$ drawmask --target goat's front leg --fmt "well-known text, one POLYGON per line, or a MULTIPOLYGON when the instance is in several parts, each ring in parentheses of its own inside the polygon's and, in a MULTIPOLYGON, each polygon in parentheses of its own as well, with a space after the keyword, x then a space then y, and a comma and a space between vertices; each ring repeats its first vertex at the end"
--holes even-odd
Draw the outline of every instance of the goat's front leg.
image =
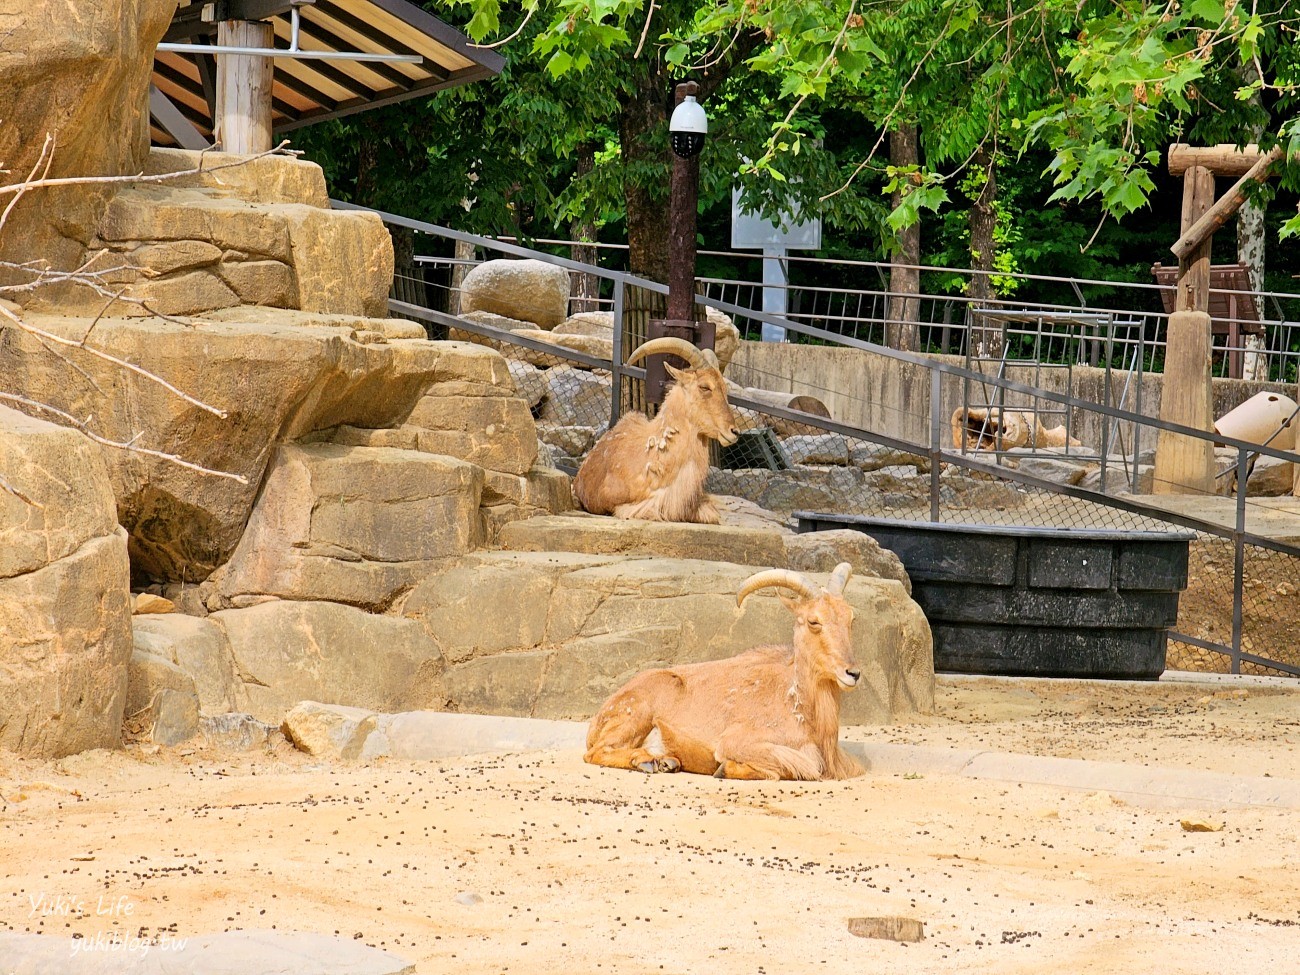
POLYGON ((824 773, 824 763, 816 747, 810 743, 798 748, 770 742, 752 740, 752 731, 742 728, 730 730, 721 738, 715 757, 719 765, 715 775, 720 778, 753 779, 821 780, 824 773))

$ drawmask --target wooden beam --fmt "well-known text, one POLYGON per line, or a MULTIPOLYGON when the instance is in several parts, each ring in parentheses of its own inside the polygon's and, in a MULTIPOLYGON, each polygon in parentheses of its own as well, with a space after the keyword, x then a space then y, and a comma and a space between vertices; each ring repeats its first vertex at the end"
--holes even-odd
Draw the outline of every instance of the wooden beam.
POLYGON ((1197 166, 1209 169, 1216 175, 1239 176, 1247 172, 1263 156, 1257 144, 1250 144, 1240 148, 1231 144, 1220 144, 1208 147, 1197 147, 1186 144, 1172 144, 1168 152, 1168 169, 1171 175, 1183 175, 1190 167, 1197 166))
MULTIPOLYGON (((222 150, 229 153, 251 154, 269 151, 272 146, 272 105, 273 61, 270 57, 226 54, 217 58, 217 112, 213 128, 219 135, 222 150)), ((264 22, 222 21, 217 42, 224 46, 250 48, 270 48, 274 39, 272 24, 264 22)))
MULTIPOLYGON (((1213 427, 1211 318, 1208 314, 1211 234, 1207 234, 1194 252, 1180 260, 1175 312, 1169 318, 1160 406, 1160 420, 1210 432, 1213 427)), ((1158 437, 1153 484, 1155 494, 1213 494, 1214 478, 1213 442, 1161 430, 1158 437)), ((1182 218, 1183 229, 1196 224, 1210 209, 1214 200, 1214 175, 1208 168, 1194 166, 1185 173, 1182 218)))
MULTIPOLYGON (((1182 235, 1170 249, 1181 261, 1195 250, 1229 219, 1233 216, 1246 200, 1245 187, 1252 182, 1261 182, 1266 179, 1270 168, 1283 154, 1282 146, 1275 146, 1271 151, 1260 157, 1232 188, 1189 227, 1184 225, 1182 235)), ((1189 171, 1184 179, 1190 179, 1195 168, 1189 171)))
POLYGON ((149 91, 149 106, 151 118, 176 141, 181 148, 189 150, 201 150, 209 147, 209 143, 180 109, 155 85, 151 85, 149 91))

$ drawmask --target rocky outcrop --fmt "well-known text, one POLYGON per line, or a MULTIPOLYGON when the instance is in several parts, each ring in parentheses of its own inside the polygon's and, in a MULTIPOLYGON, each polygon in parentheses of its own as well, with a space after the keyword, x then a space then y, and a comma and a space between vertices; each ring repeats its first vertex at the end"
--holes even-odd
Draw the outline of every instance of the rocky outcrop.
MULTIPOLYGON (((4 105, 0 137, 0 160, 14 178, 25 177, 37 162, 48 135, 54 139, 49 177, 132 174, 144 168, 149 144, 147 98, 153 52, 177 9, 174 0, 101 0, 91 16, 79 0, 50 0, 40 3, 0 0, 4 39, 0 49, 0 105, 4 105)), ((0 260, 24 262, 40 257, 59 269, 79 266, 111 191, 79 187, 28 194, 8 217, 0 249, 0 260)))
POLYGON ((99 449, 79 433, 0 408, 0 473, 6 485, 0 489, 0 650, 0 747, 37 757, 57 757, 90 748, 114 746, 118 743, 126 696, 128 663, 131 652, 129 575, 125 534, 117 527, 112 491, 99 449))
POLYGON ((754 566, 773 566, 805 572, 830 572, 841 562, 850 562, 856 575, 898 581, 910 595, 910 581, 898 556, 861 531, 841 530, 800 534, 780 525, 731 524, 732 514, 725 512, 723 525, 715 526, 616 519, 580 513, 535 518, 506 525, 498 535, 498 545, 505 550, 525 552, 565 552, 607 556, 630 556, 726 562, 754 566))
POLYGON ((451 457, 385 447, 352 447, 333 444, 284 445, 270 468, 257 505, 230 561, 215 573, 205 587, 224 605, 242 605, 271 596, 287 599, 327 600, 380 611, 398 594, 428 575, 436 560, 466 553, 481 545, 484 539, 478 508, 483 491, 483 471, 474 465, 451 457))
POLYGON ((248 712, 260 720, 278 724, 286 713, 303 698, 380 710, 440 708, 446 703, 441 681, 442 657, 438 643, 415 621, 373 614, 330 602, 271 601, 251 608, 220 611, 208 618, 223 629, 248 700, 248 712))
MULTIPOLYGON (((415 587, 400 609, 404 617, 419 622, 446 657, 441 686, 452 709, 538 717, 587 718, 617 686, 644 668, 728 656, 758 644, 787 641, 792 627, 789 614, 775 596, 766 596, 738 611, 734 594, 754 568, 725 562, 539 552, 535 553, 477 553, 415 587), (485 607, 510 605, 510 613, 485 613, 485 607)), ((929 629, 920 610, 897 580, 854 578, 846 596, 859 614, 854 639, 864 681, 844 701, 845 723, 878 722, 933 708, 933 671, 929 629)))
MULTIPOLYGON (((186 394, 227 413, 218 417, 156 383, 86 352, 70 349, 55 357, 35 339, 13 332, 0 351, 0 382, 6 389, 46 402, 77 417, 93 417, 93 428, 103 437, 175 456, 202 467, 239 476, 243 481, 199 473, 155 456, 113 451, 108 457, 119 519, 130 535, 133 570, 156 580, 198 582, 229 557, 239 540, 276 445, 344 424, 376 429, 401 421, 433 382, 463 374, 463 346, 386 339, 377 329, 367 337, 354 328, 270 324, 264 308, 255 322, 219 321, 191 327, 156 319, 103 319, 94 327, 97 347, 164 378, 186 394)), ((28 321, 57 335, 80 340, 91 323, 79 318, 28 316, 28 321)))
MULTIPOLYGON (((376 317, 384 315, 393 269, 391 237, 375 214, 333 210, 299 202, 251 203, 228 188, 181 187, 165 184, 136 186, 118 191, 109 204, 90 245, 107 252, 98 267, 126 263, 150 270, 150 275, 128 275, 124 296, 146 303, 146 307, 115 306, 114 314, 198 315, 235 305, 260 305, 376 317)), ((84 294, 85 313, 93 314, 104 301, 89 291, 84 294)), ((305 181, 291 176, 270 182, 289 192, 305 181)), ((59 294, 59 308, 66 313, 77 309, 75 295, 59 294)), ((279 159, 263 159, 258 171, 273 170, 279 159)))

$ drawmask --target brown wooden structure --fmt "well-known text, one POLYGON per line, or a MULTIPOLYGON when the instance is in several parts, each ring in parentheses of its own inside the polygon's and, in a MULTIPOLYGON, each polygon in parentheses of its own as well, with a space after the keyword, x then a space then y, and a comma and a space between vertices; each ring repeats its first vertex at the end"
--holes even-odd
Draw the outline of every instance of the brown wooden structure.
MULTIPOLYGON (((1231 378, 1242 378, 1243 355, 1243 336, 1248 335, 1262 335, 1266 332, 1250 281, 1249 270, 1244 264, 1211 265, 1210 273, 1208 313, 1211 319, 1211 335, 1225 340, 1227 348, 1227 375, 1231 378)), ((1176 296, 1173 287, 1177 283, 1178 267, 1158 264, 1152 266, 1152 272, 1158 284, 1172 289, 1160 292, 1166 314, 1176 310, 1176 296)))
MULTIPOLYGON (((213 141, 213 129, 223 107, 250 103, 237 111, 254 128, 253 143, 272 142, 298 127, 418 97, 499 74, 505 61, 497 52, 474 46, 466 35, 406 0, 182 0, 163 43, 234 46, 251 48, 286 47, 291 36, 291 15, 296 8, 301 49, 318 52, 358 52, 419 57, 417 62, 392 63, 338 59, 302 59, 251 57, 161 50, 155 56, 150 104, 152 141, 157 145, 199 149, 213 141)), ((236 124, 227 120, 224 143, 235 135, 236 124)))
MULTIPOLYGON (((1185 178, 1180 239, 1170 248, 1179 259, 1175 280, 1174 309, 1169 319, 1160 411, 1160 420, 1208 432, 1213 429, 1211 377, 1212 334, 1210 257, 1212 236, 1245 202, 1247 184, 1265 180, 1272 165, 1283 156, 1280 146, 1264 154, 1255 145, 1240 149, 1230 145, 1203 147, 1176 145, 1169 150, 1169 171, 1185 178), (1215 174, 1241 176, 1230 190, 1215 201, 1215 174)), ((1153 488, 1156 494, 1214 494, 1214 461, 1212 441, 1160 430, 1158 439, 1153 488)))

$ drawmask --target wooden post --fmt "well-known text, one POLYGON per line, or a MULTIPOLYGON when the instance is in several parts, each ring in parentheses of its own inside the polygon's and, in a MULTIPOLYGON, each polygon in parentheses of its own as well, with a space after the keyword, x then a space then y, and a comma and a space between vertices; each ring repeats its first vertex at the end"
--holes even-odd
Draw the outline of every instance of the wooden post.
MULTIPOLYGON (((1160 419, 1209 432, 1213 427, 1211 363, 1211 321, 1208 313, 1209 299, 1210 257, 1212 234, 1206 234, 1195 249, 1180 260, 1175 312, 1169 318, 1160 410, 1160 419)), ((1214 449, 1210 439, 1201 440, 1161 430, 1158 438, 1153 490, 1157 494, 1214 494, 1214 449)), ((1185 172, 1181 229, 1185 234, 1212 206, 1214 202, 1214 174, 1208 169, 1195 165, 1185 172)))
MULTIPOLYGON (((269 151, 272 147, 272 111, 271 98, 274 60, 268 57, 244 55, 223 55, 217 57, 216 125, 218 130, 222 150, 229 153, 251 154, 269 151)), ((223 21, 218 25, 218 45, 223 46, 250 48, 271 48, 274 40, 274 28, 269 22, 223 21)))

